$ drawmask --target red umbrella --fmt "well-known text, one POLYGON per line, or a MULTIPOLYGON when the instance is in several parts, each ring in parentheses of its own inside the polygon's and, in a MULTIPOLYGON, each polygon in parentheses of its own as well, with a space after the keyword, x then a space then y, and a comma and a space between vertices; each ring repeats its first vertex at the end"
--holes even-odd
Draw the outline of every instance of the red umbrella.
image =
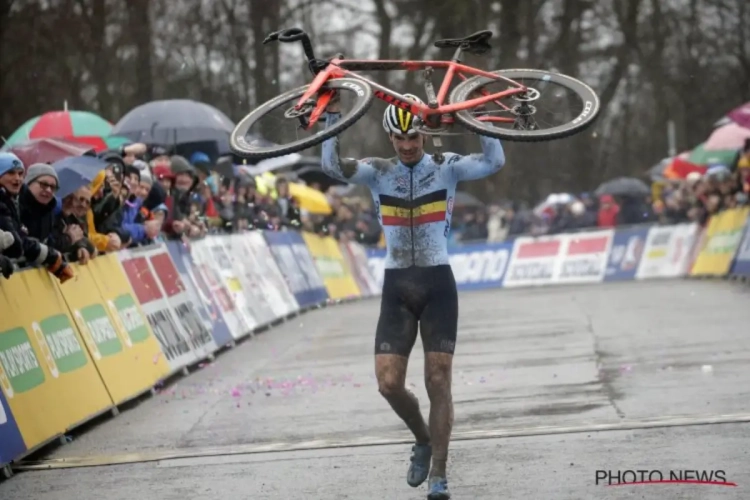
POLYGON ((70 157, 81 156, 87 153, 94 154, 94 149, 91 145, 68 140, 47 138, 33 139, 9 148, 8 151, 16 154, 26 167, 35 163, 53 163, 65 158, 70 157))

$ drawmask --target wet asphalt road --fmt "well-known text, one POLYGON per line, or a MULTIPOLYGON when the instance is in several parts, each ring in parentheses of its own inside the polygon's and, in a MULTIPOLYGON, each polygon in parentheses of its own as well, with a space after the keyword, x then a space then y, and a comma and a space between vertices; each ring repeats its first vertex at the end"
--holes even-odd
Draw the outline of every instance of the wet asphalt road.
MULTIPOLYGON (((589 426, 677 417, 694 418, 750 413, 747 402, 750 391, 750 287, 723 282, 673 281, 462 293, 460 297, 461 318, 454 379, 455 435, 460 438, 510 430, 526 436, 497 439, 453 441, 448 473, 455 499, 529 499, 640 498, 709 499, 750 498, 750 470, 747 465, 750 442, 750 425, 741 423, 594 432, 589 426), (665 476, 675 469, 721 469, 738 487, 695 485, 638 485, 611 487, 594 484, 597 469, 659 469, 665 476), (577 427, 578 433, 557 433, 561 426, 577 427), (543 425, 551 435, 534 435, 543 425)), ((134 452, 151 459, 166 451, 203 456, 103 467, 23 472, 0 485, 0 499, 66 500, 175 499, 425 499, 425 487, 414 490, 404 483, 409 454, 408 432, 376 391, 371 354, 379 301, 369 300, 310 312, 243 344, 154 397, 87 432, 54 453, 51 458, 93 457, 104 461, 134 452), (323 446, 336 443, 340 448, 244 454, 264 446, 323 446), (346 446, 369 441, 400 443, 358 447, 346 446)), ((407 378, 427 413, 428 405, 422 377, 423 357, 418 339, 407 378)))

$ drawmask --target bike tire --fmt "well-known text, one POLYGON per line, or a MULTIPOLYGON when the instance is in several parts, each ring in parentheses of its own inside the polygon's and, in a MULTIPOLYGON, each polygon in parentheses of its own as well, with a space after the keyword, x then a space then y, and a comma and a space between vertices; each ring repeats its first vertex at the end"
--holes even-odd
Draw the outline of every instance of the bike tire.
MULTIPOLYGON (((490 72, 511 80, 524 79, 533 79, 557 84, 575 93, 584 102, 584 110, 577 118, 559 126, 544 130, 500 130, 488 125, 472 116, 471 110, 464 110, 455 113, 455 119, 470 131, 485 136, 517 142, 534 142, 549 141, 568 137, 582 132, 594 123, 601 110, 600 99, 593 89, 581 81, 563 74, 533 69, 511 69, 494 71, 490 72)), ((449 102, 453 104, 465 102, 470 94, 482 86, 494 80, 480 75, 467 80, 456 86, 449 96, 449 102)))
POLYGON ((354 104, 348 112, 335 124, 307 138, 285 144, 281 144, 270 147, 250 147, 244 139, 249 129, 264 116, 288 101, 300 98, 310 86, 307 85, 291 90, 272 99, 262 104, 246 116, 236 125, 229 138, 229 146, 233 153, 240 157, 252 160, 259 160, 282 156, 315 146, 330 138, 335 136, 351 126, 363 117, 372 104, 374 96, 371 86, 365 82, 357 79, 341 78, 328 80, 321 89, 353 92, 356 97, 354 104))

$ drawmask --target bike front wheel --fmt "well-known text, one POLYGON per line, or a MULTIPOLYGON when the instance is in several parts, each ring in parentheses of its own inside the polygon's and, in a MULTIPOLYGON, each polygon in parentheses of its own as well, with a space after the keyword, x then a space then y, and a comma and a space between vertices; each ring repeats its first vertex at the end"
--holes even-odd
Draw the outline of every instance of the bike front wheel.
POLYGON ((524 142, 546 141, 568 137, 581 132, 593 124, 600 112, 600 100, 596 92, 583 82, 563 74, 533 69, 511 69, 491 72, 502 78, 497 80, 482 76, 477 76, 464 81, 451 92, 449 102, 454 105, 470 100, 480 94, 495 94, 522 84, 528 89, 525 93, 511 95, 485 105, 481 113, 474 109, 463 110, 455 113, 455 119, 469 130, 478 134, 511 141, 524 142), (488 110, 494 103, 498 109, 488 110))
MULTIPOLYGON (((305 130, 300 121, 310 116, 315 107, 314 102, 304 105, 300 111, 292 109, 310 86, 303 86, 280 95, 262 104, 242 119, 230 134, 229 146, 236 155, 251 160, 260 160, 282 156, 307 149, 337 135, 354 124, 367 112, 374 98, 373 90, 367 83, 357 79, 341 78, 327 81, 320 90, 335 90, 342 104, 342 117, 330 127, 305 130), (274 125, 285 127, 284 131, 277 131, 274 125), (302 136, 306 133, 312 135, 302 136)), ((318 123, 324 123, 322 116, 318 123)))

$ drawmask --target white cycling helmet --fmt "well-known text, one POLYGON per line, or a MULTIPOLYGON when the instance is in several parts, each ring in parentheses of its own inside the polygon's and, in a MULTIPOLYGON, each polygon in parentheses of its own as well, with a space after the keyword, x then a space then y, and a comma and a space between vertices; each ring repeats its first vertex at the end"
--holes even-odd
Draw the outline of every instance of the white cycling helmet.
MULTIPOLYGON (((383 118, 383 126, 386 132, 397 134, 404 134, 408 135, 416 133, 413 127, 414 116, 411 112, 391 104, 386 108, 383 118)), ((403 96, 422 104, 424 102, 418 97, 412 94, 405 94, 403 96)))

